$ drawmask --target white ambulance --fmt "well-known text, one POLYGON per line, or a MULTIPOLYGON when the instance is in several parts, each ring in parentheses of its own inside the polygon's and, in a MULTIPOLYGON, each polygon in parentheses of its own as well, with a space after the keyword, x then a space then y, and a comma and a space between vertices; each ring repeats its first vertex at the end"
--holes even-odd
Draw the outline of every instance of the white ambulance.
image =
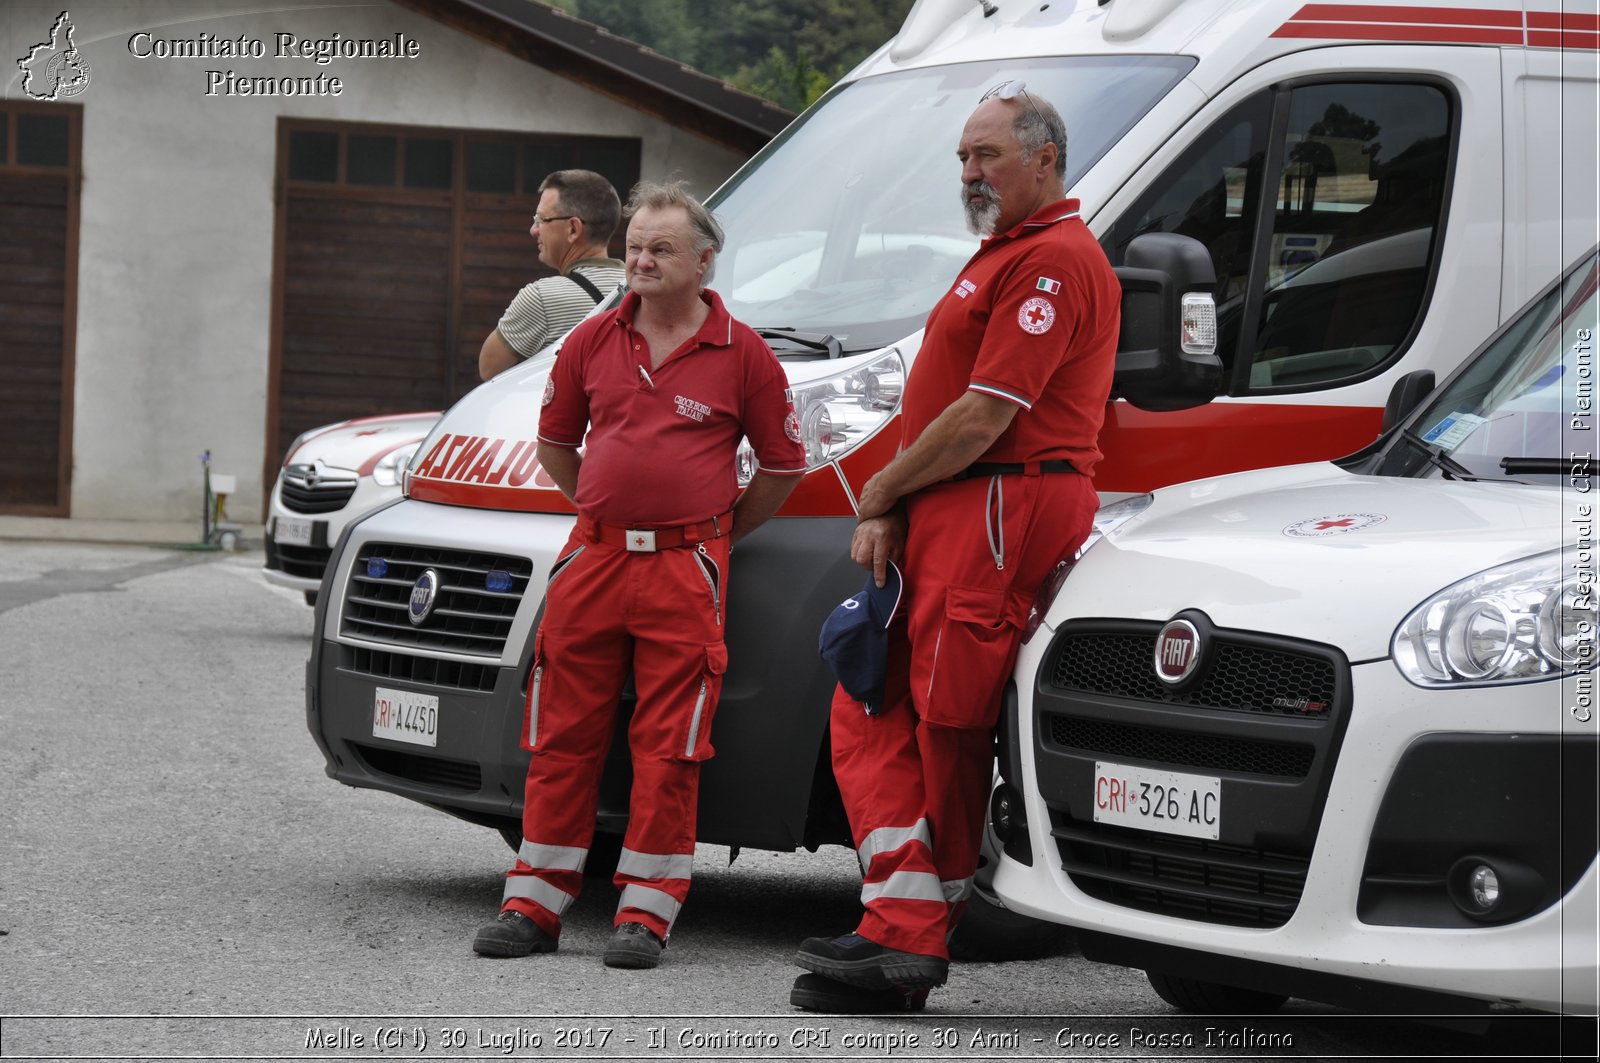
POLYGON ((1158 994, 1184 1011, 1260 1013, 1295 995, 1372 1012, 1449 1013, 1501 1005, 1594 1016, 1600 1003, 1597 964, 1600 726, 1595 685, 1600 614, 1596 607, 1596 337, 1600 330, 1600 258, 1592 251, 1376 445, 1343 461, 1260 470, 1174 486, 1112 504, 1020 654, 990 816, 1000 850, 992 887, 1009 908, 1075 926, 1084 956, 1145 969, 1158 994))
MULTIPOLYGON (((1060 109, 1070 132, 1067 183, 1128 289, 1116 400, 1108 410, 1098 488, 1115 496, 1220 472, 1336 457, 1370 443, 1394 381, 1417 370, 1447 371, 1560 268, 1562 232, 1592 227, 1596 66, 1594 0, 1577 17, 1556 0, 1467 0, 1442 8, 1263 0, 918 0, 899 33, 743 167, 711 200, 729 235, 712 281, 733 314, 766 336, 788 371, 811 469, 777 518, 738 548, 730 586, 729 665, 702 787, 699 833, 706 842, 784 850, 850 840, 829 765, 826 731, 831 680, 813 650, 822 617, 862 581, 846 554, 858 489, 897 449, 899 393, 917 355, 924 317, 978 244, 963 226, 954 145, 984 90, 1013 78, 1060 109), (1211 277, 1203 291, 1137 250, 1156 237, 1195 248, 1211 277), (1214 338, 1202 335, 1214 299, 1214 338)), ((308 722, 334 779, 389 791, 516 836, 526 758, 517 738, 543 581, 572 521, 572 509, 533 460, 537 416, 550 358, 538 358, 481 386, 448 411, 416 453, 401 500, 353 524, 335 548, 324 583, 307 677, 308 722)), ((629 780, 624 743, 614 743, 601 801, 601 832, 622 830, 629 780)))
POLYGON ((418 446, 439 419, 438 411, 365 417, 317 427, 301 434, 289 445, 270 496, 266 526, 264 576, 271 583, 302 592, 308 604, 314 605, 333 547, 346 524, 400 496, 403 473, 418 446))

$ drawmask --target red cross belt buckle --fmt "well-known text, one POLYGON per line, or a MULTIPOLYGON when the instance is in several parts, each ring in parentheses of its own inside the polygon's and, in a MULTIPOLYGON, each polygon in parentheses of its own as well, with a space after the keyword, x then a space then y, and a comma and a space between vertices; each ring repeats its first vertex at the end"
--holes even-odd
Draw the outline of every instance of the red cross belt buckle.
POLYGON ((652 530, 626 530, 625 550, 632 552, 656 552, 656 532, 652 530))

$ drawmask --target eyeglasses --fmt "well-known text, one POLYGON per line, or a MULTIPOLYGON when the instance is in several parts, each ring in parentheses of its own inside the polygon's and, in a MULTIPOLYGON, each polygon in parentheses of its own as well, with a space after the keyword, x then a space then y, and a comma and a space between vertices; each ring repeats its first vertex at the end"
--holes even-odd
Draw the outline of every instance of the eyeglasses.
POLYGON ((1011 100, 1020 95, 1026 99, 1030 108, 1042 124, 1049 130, 1051 126, 1036 106, 1027 92, 1025 81, 1018 79, 1013 79, 1001 83, 988 90, 980 99, 980 104, 991 99, 1011 100))
POLYGON ((547 225, 560 220, 566 220, 579 217, 575 215, 566 215, 543 217, 535 213, 534 218, 535 224, 540 226, 547 225))

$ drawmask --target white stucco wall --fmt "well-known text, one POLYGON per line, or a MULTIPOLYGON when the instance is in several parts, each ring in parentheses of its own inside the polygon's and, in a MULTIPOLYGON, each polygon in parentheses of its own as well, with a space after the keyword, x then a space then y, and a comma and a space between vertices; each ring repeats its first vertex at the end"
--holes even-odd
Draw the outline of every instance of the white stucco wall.
MULTIPOLYGON (((680 176, 706 195, 743 161, 740 156, 392 4, 264 4, 242 0, 134 0, 74 5, 75 43, 90 66, 90 84, 72 100, 84 109, 71 516, 87 521, 199 521, 200 452, 212 451, 212 470, 239 477, 229 513, 253 522, 261 506, 268 387, 277 119, 281 116, 444 127, 640 137, 644 178, 680 176), (272 56, 279 31, 307 38, 391 38, 398 32, 418 40, 421 55, 415 60, 337 59, 328 64, 272 56), (339 97, 207 97, 209 69, 234 69, 242 76, 339 77, 344 87, 339 97), (142 30, 159 38, 246 37, 266 42, 266 59, 136 58, 129 39, 142 30)), ((62 10, 61 0, 6 0, 0 7, 0 88, 8 99, 24 98, 15 59, 47 35, 62 10)))

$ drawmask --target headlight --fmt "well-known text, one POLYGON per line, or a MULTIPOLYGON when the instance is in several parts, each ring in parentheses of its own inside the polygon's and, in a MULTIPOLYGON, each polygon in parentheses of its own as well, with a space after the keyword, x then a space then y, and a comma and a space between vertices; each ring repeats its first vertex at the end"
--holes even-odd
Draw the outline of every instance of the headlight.
POLYGON ((1148 493, 1129 497, 1102 507, 1096 512, 1090 533, 1078 550, 1076 557, 1080 558, 1094 545, 1108 534, 1142 512, 1150 506, 1153 500, 1153 495, 1148 493))
MULTIPOLYGON (((790 391, 808 471, 839 459, 882 427, 898 408, 905 381, 904 361, 896 348, 888 348, 879 358, 836 375, 794 386, 790 391)), ((747 440, 740 441, 738 464, 739 484, 747 484, 756 470, 756 459, 747 440)))
POLYGON ((1422 687, 1453 687, 1542 680, 1593 668, 1597 612, 1592 583, 1581 583, 1578 575, 1563 568, 1562 551, 1556 550, 1494 568, 1447 587, 1418 606, 1400 625, 1392 640, 1392 656, 1406 679, 1422 687))
POLYGON ((403 474, 420 445, 421 441, 394 449, 379 460, 373 469, 372 475, 375 482, 382 486, 393 486, 400 483, 403 474))

